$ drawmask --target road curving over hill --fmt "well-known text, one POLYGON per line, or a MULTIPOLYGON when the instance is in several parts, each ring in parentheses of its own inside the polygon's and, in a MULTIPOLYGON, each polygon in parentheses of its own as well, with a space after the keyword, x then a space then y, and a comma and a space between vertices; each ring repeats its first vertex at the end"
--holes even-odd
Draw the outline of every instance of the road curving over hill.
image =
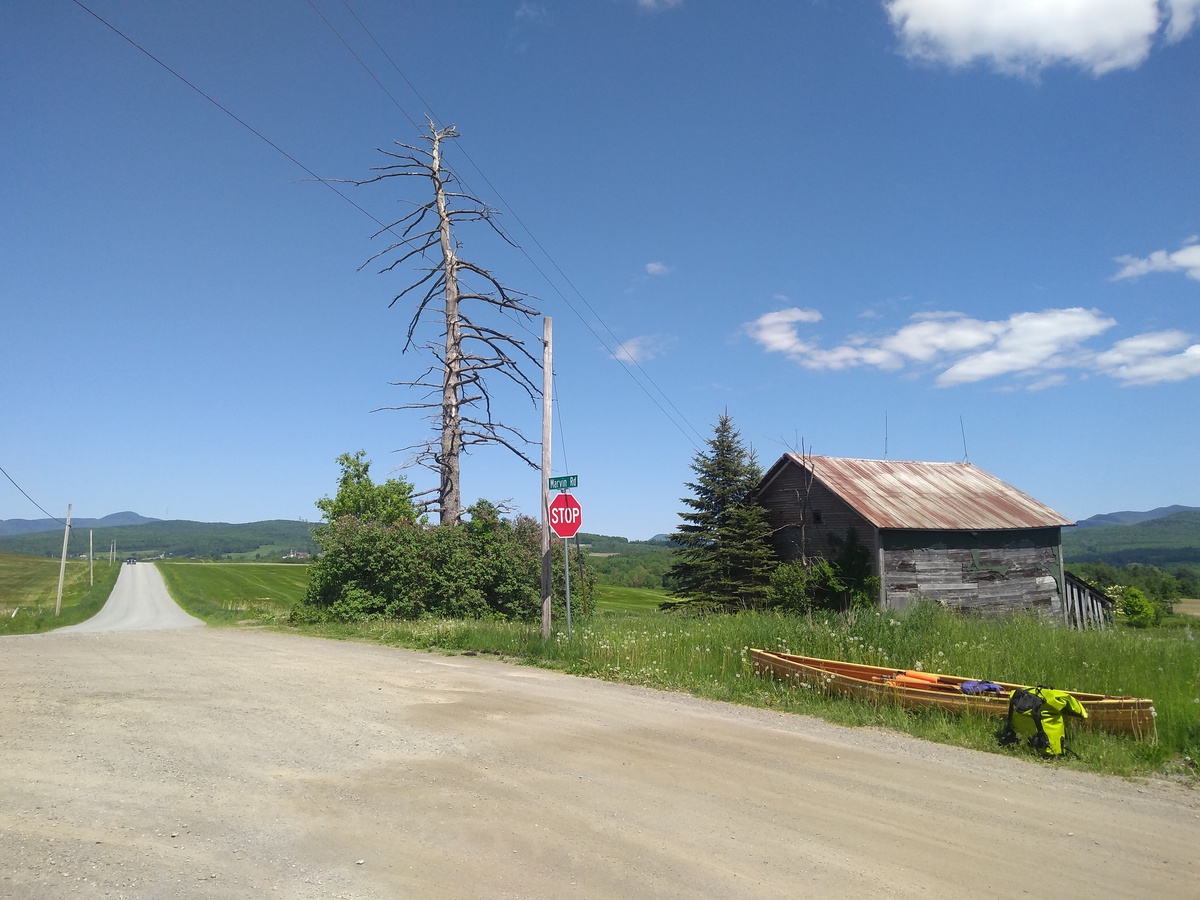
POLYGON ((479 657, 446 657, 383 647, 248 630, 188 628, 162 631, 48 634, 0 640, 0 897, 337 897, 368 898, 889 897, 958 898, 1007 896, 1196 898, 1199 884, 1200 798, 1193 789, 1096 777, 1044 763, 927 744, 907 737, 573 677, 479 657))
POLYGON ((122 566, 115 586, 103 608, 93 617, 78 624, 59 629, 57 633, 93 634, 134 631, 153 631, 204 626, 203 621, 188 614, 171 599, 161 574, 153 564, 127 564, 122 566))

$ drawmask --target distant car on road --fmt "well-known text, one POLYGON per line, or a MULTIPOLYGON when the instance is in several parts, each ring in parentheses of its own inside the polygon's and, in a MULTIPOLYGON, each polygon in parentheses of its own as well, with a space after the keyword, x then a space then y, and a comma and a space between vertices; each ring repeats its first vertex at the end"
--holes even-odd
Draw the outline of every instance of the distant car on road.
POLYGON ((126 559, 126 564, 131 565, 136 564, 138 560, 134 557, 130 557, 126 559))

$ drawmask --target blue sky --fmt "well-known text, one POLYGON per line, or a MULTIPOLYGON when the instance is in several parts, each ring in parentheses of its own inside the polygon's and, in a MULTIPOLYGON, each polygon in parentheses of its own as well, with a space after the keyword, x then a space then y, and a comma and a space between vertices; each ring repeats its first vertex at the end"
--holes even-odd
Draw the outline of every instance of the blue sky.
MULTIPOLYGON (((693 456, 725 409, 765 466, 800 444, 831 456, 972 461, 1074 519, 1114 510, 1200 503, 1200 0, 777 2, 738 4, 695 0, 391 3, 378 0, 259 2, 84 0, 89 8, 322 179, 365 179, 394 141, 417 143, 425 114, 460 130, 448 159, 468 187, 498 210, 519 251, 478 230, 462 230, 463 254, 532 296, 555 324, 555 474, 578 474, 585 530, 642 539, 676 526, 693 456)), ((364 448, 378 478, 402 471, 404 447, 428 436, 418 414, 374 410, 414 399, 392 383, 419 376, 429 359, 400 352, 411 309, 387 305, 414 274, 359 267, 382 247, 369 218, 69 0, 0 3, 0 230, 5 262, 0 268, 0 467, 54 515, 99 516, 126 509, 161 518, 233 521, 319 517, 312 501, 335 489, 337 454, 364 448)), ((464 491, 537 513, 540 475, 497 448, 464 459, 464 491)), ((379 220, 395 219, 420 189, 393 183, 339 189, 379 220)), ((537 437, 540 412, 527 398, 501 393, 505 420, 537 437)), ((0 480, 0 519, 43 515, 6 480, 0 480)), ((420 468, 407 473, 422 490, 434 483, 420 468)))

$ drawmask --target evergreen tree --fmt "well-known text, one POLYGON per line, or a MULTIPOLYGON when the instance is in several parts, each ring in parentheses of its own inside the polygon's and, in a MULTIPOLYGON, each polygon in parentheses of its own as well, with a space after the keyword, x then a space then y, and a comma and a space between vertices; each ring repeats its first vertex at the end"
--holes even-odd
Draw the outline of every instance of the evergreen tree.
POLYGON ((706 451, 698 451, 691 465, 697 481, 685 484, 694 494, 681 500, 689 509, 679 514, 683 522, 673 536, 675 561, 669 574, 676 596, 718 604, 726 608, 749 609, 762 603, 776 559, 771 540, 771 530, 766 510, 755 501, 752 494, 762 474, 753 452, 745 447, 727 412, 720 417, 706 451))

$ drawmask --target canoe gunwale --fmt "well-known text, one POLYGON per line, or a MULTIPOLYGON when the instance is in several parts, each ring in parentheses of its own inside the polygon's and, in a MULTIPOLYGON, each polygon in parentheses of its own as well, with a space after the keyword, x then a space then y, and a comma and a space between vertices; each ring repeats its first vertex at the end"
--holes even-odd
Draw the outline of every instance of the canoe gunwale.
MULTIPOLYGON (((810 657, 751 648, 750 655, 752 665, 757 674, 769 674, 789 682, 803 684, 828 693, 860 700, 895 703, 910 708, 935 708, 958 713, 976 712, 995 717, 1007 715, 1010 691, 1026 686, 996 681, 1006 692, 1001 696, 965 694, 960 691, 961 684, 972 679, 956 676, 937 675, 938 683, 927 688, 898 683, 890 680, 905 670, 810 657)), ((1089 718, 1075 721, 1098 729, 1141 737, 1155 735, 1155 711, 1151 700, 1129 696, 1119 697, 1093 693, 1069 691, 1087 710, 1089 718)))

